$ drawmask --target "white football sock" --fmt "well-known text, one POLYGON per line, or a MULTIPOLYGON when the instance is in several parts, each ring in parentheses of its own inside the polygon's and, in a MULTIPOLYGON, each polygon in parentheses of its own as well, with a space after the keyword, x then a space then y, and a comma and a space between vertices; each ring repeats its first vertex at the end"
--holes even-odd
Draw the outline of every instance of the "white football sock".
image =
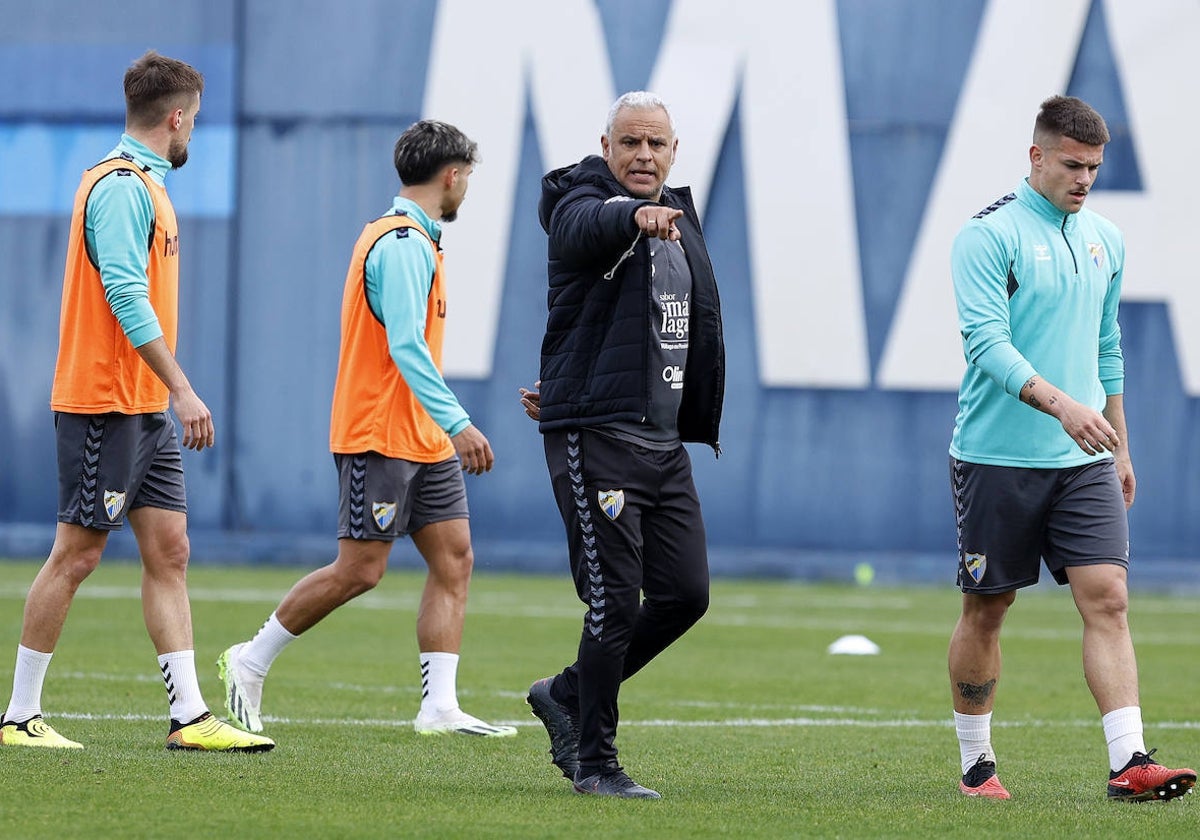
POLYGON ((422 678, 422 699, 420 713, 425 716, 434 715, 457 708, 456 677, 459 654, 436 652, 423 652, 419 655, 422 678))
POLYGON ((168 695, 171 719, 180 723, 188 723, 204 714, 208 709, 201 693, 195 668, 194 651, 186 650, 159 655, 157 658, 168 695))
POLYGON ((996 757, 990 741, 990 725, 992 714, 970 715, 954 712, 955 726, 960 748, 960 760, 964 776, 976 763, 982 754, 985 760, 995 762, 996 757))
POLYGON ((298 637, 287 630, 279 621, 274 611, 251 641, 239 653, 239 663, 250 671, 260 676, 265 676, 274 660, 284 648, 298 637))
POLYGON ((1102 716, 1102 723, 1109 753, 1110 768, 1115 772, 1124 768, 1135 752, 1146 752, 1143 734, 1143 723, 1139 706, 1118 708, 1102 716))
POLYGON ((13 689, 9 705, 3 717, 6 721, 23 722, 42 713, 40 701, 44 679, 53 653, 43 653, 18 645, 15 669, 13 679, 13 689))

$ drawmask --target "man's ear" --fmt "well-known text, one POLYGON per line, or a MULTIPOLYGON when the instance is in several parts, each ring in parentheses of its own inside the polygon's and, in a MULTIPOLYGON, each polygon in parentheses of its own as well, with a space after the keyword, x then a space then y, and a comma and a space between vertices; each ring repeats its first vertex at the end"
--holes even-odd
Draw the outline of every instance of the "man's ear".
POLYGON ((170 119, 170 124, 172 129, 177 131, 181 128, 183 116, 183 109, 176 108, 171 114, 170 119))

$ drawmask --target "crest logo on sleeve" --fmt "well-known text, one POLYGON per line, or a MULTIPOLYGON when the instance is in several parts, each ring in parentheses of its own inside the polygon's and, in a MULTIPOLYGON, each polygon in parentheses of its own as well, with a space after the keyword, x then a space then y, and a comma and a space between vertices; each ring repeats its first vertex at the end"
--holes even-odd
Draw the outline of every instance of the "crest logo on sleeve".
POLYGON ((372 515, 378 527, 382 530, 387 530, 392 524, 395 518, 396 512, 396 502, 372 502, 372 515))
POLYGON ((598 501, 601 509, 609 519, 615 521, 622 511, 625 503, 625 495, 623 490, 600 490, 598 493, 598 501))
POLYGON ((1087 248, 1092 262, 1098 268, 1103 268, 1105 260, 1105 250, 1102 243, 1087 243, 1087 248))
POLYGON ((976 584, 980 583, 986 571, 987 559, 985 554, 975 553, 965 553, 963 559, 963 564, 966 571, 976 584))
POLYGON ((106 513, 110 522, 114 522, 124 509, 127 494, 123 491, 105 490, 103 498, 106 513))

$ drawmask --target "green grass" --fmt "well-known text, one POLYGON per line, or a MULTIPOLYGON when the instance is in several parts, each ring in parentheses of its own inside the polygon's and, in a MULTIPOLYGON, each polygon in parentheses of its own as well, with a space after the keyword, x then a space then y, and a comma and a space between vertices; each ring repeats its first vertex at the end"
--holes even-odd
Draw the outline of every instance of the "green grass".
MULTIPOLYGON (((267 755, 175 754, 164 750, 166 698, 141 621, 136 566, 105 562, 79 592, 45 684, 46 717, 64 734, 86 744, 83 753, 0 748, 0 835, 6 838, 107 837, 688 837, 1196 837, 1200 820, 1196 798, 1132 806, 1104 801, 1106 753, 1098 716, 1081 674, 1078 619, 1066 590, 1038 589, 1021 594, 1005 628, 1005 669, 993 737, 1011 802, 970 800, 957 793, 958 757, 951 719, 944 654, 959 602, 954 589, 860 588, 743 581, 717 581, 708 617, 622 690, 621 758, 634 777, 664 794, 658 803, 577 797, 548 761, 546 735, 522 701, 527 684, 560 668, 575 652, 581 613, 568 579, 476 574, 458 683, 463 707, 480 717, 521 726, 516 739, 422 738, 410 729, 420 698, 413 624, 422 575, 392 570, 377 589, 333 614, 279 657, 266 685, 265 723, 279 746, 267 755), (880 656, 829 656, 828 643, 848 633, 863 633, 883 647, 880 656)), ((1135 593, 1132 607, 1148 742, 1167 763, 1195 766, 1200 757, 1197 654, 1200 599, 1135 593)), ((222 649, 254 632, 301 570, 197 567, 190 574, 201 684, 214 711, 221 709, 221 689, 212 664, 222 649)), ((0 563, 0 703, 7 697, 24 596, 37 564, 0 563)))

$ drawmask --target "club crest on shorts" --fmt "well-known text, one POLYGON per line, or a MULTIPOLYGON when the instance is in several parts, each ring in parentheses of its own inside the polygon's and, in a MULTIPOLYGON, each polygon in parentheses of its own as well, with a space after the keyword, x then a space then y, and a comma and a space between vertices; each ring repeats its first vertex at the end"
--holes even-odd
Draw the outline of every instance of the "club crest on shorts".
POLYGON ((106 513, 110 522, 115 521, 124 509, 127 494, 123 491, 105 490, 103 498, 106 513))
POLYGON ((985 554, 975 553, 965 553, 963 557, 963 564, 965 569, 969 575, 976 584, 980 583, 985 573, 987 564, 987 559, 985 554))
POLYGON ((372 515, 378 527, 382 530, 386 530, 390 527, 394 520, 396 512, 396 502, 374 502, 372 505, 372 515))
POLYGON ((623 509, 625 502, 625 495, 623 490, 600 490, 598 493, 598 502, 601 509, 610 520, 615 520, 619 516, 623 509))

